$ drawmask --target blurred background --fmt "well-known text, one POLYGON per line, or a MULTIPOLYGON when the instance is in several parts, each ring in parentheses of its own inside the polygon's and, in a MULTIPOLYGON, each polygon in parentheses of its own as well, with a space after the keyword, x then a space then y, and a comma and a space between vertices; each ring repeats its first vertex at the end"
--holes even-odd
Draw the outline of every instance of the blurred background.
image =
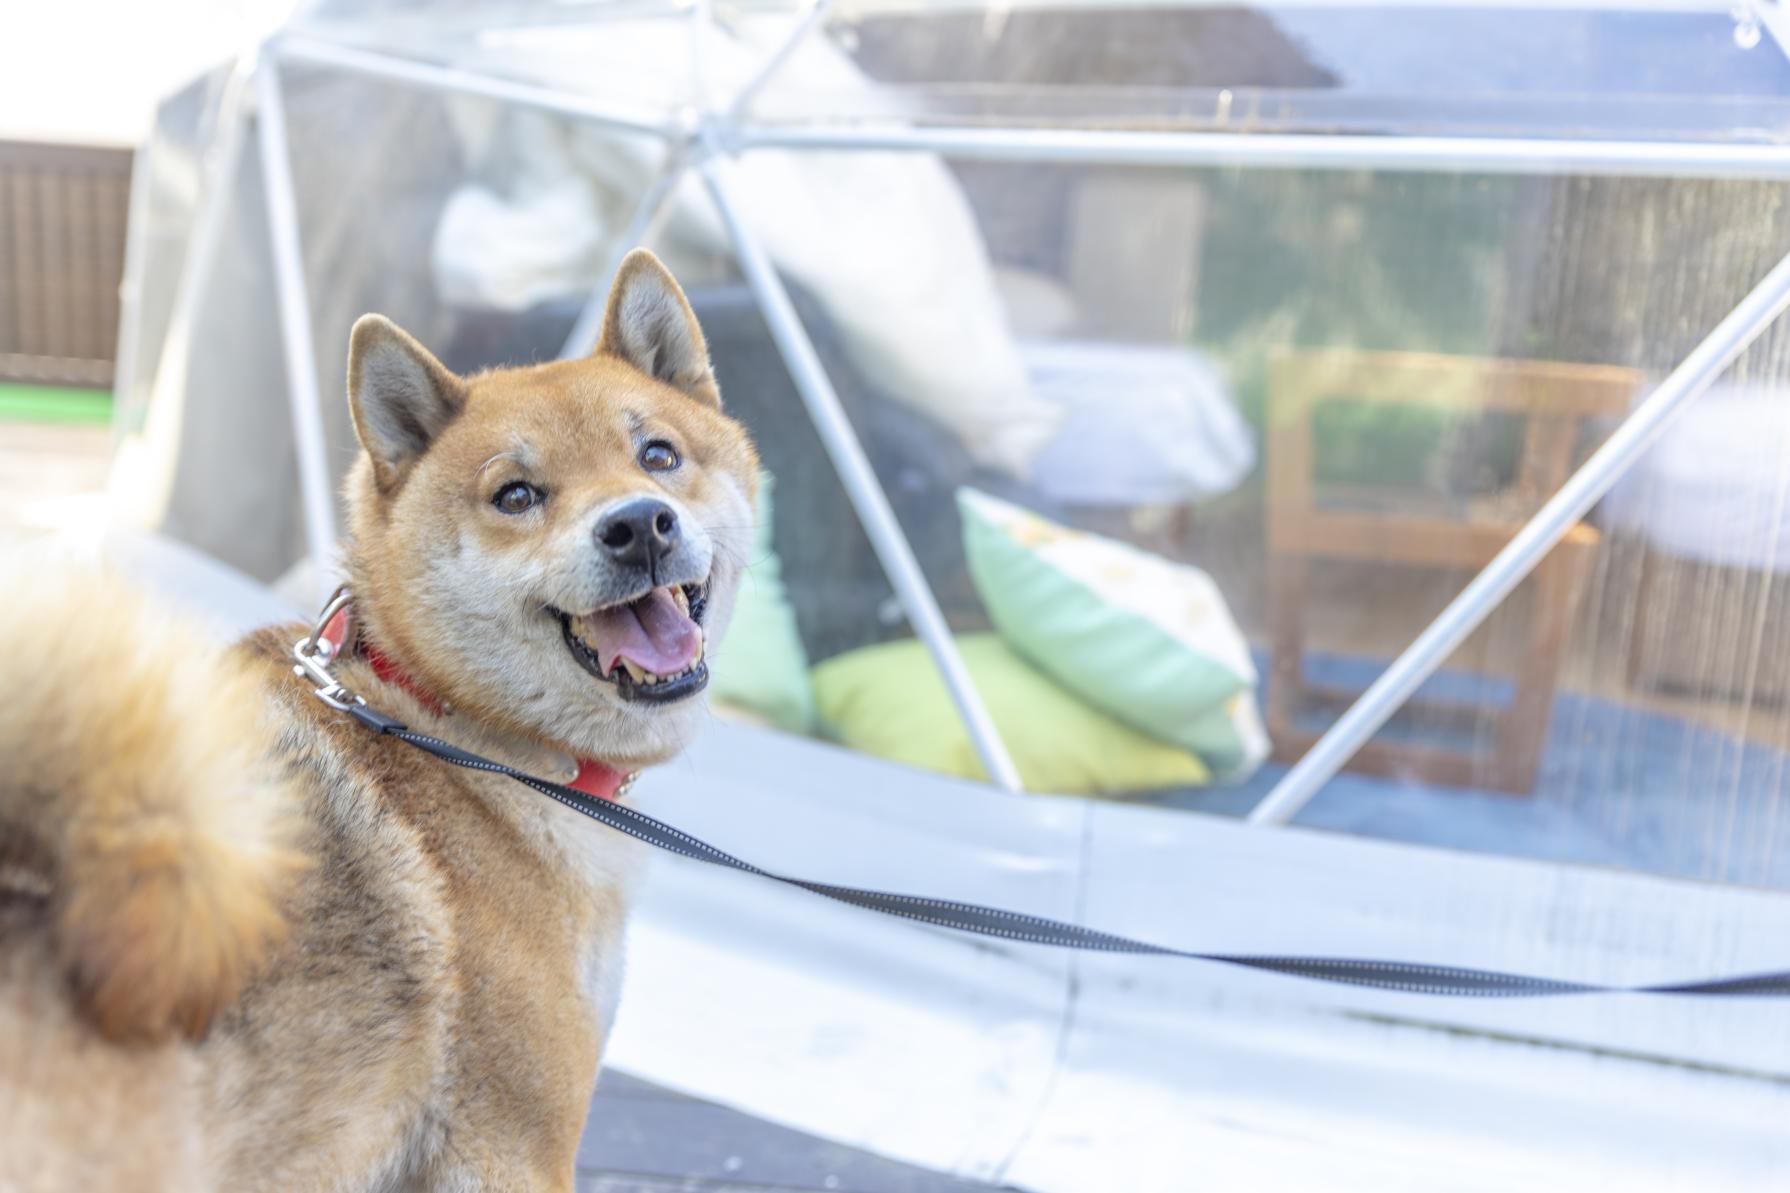
POLYGON ((7 15, 0 45, 0 143, 5 162, 6 237, 0 249, 8 269, 0 284, 3 342, 4 491, 0 519, 3 526, 44 528, 74 516, 92 515, 109 460, 111 398, 133 150, 147 139, 162 99, 254 42, 255 30, 284 12, 284 5, 186 0, 156 9, 108 0, 75 0, 7 15))
MULTIPOLYGON (((313 609, 334 568, 335 488, 356 452, 339 383, 352 319, 381 310, 463 372, 590 350, 589 318, 622 251, 647 242, 679 275, 705 328, 729 409, 753 430, 768 474, 759 546, 733 638, 716 658, 716 740, 682 775, 728 774, 787 812, 914 847, 860 859, 899 889, 930 881, 1086 916, 1111 889, 1104 926, 1263 952, 1279 947, 1650 978, 1782 957, 1789 746, 1790 360, 1776 319, 1285 829, 1236 824, 1790 248, 1790 58, 1777 3, 1270 4, 711 0, 313 0, 307 4, 71 1, 0 19, 0 527, 90 537, 177 590, 231 591, 230 625, 313 609), (939 653, 961 665, 1000 740, 964 728, 939 653), (925 633, 933 600, 950 639, 925 633)), ((959 1176, 1049 1189, 1387 1187, 1440 1156, 1479 1156, 1484 1173, 1434 1187, 1561 1187, 1622 1173, 1645 1188, 1783 1187, 1790 1021, 1778 1010, 1419 1011, 1407 1002, 1009 959, 988 964, 1036 993, 997 1013, 955 986, 927 997, 987 1049, 934 1069, 949 1128, 886 1092, 843 1101, 829 1081, 870 1066, 888 1021, 850 1002, 824 917, 767 899, 763 916, 808 925, 772 950, 788 972, 832 975, 777 1011, 797 1022, 765 1075, 623 1042, 656 1081, 959 1176), (1457 1045, 1387 1043, 1419 1023, 1465 1033, 1508 1086, 1509 1105, 1412 1076, 1353 1107, 1285 1071, 1240 1116, 1213 1108, 1243 1071, 1194 1043, 1172 1063, 1130 1055, 1162 1001, 1278 1010, 1280 1026, 1458 1072, 1457 1045), (1722 1111, 1641 1127, 1616 1092, 1636 1081, 1722 1111), (1157 1105, 1223 1161, 1197 1184, 1181 1149, 1145 1132, 1157 1105), (1568 1141, 1522 1089, 1546 1085, 1605 1125, 1568 1141), (1106 1107, 1071 1130, 1070 1073, 1099 1073, 1106 1107), (1292 1120, 1304 1141, 1262 1157, 1242 1137, 1292 1120), (1539 1045, 1636 1066, 1536 1067, 1539 1045), (1103 976, 1114 984, 1109 1021, 1072 1013, 1103 976), (1334 1150, 1362 1119, 1375 1125, 1372 1159, 1334 1150)), ((645 983, 728 934, 671 889, 647 903, 645 983)))

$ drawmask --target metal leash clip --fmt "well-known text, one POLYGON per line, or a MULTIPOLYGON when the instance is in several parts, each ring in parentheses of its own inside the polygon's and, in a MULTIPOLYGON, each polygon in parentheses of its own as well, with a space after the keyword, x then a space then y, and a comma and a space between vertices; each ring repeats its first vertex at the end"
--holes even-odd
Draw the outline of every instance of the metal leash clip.
POLYGON ((329 706, 340 711, 351 711, 353 706, 365 706, 365 700, 347 689, 333 674, 332 668, 336 658, 336 646, 325 637, 326 627, 353 599, 346 584, 336 589, 319 614, 309 635, 294 643, 291 653, 297 664, 292 669, 294 674, 307 682, 316 684, 313 694, 329 706))

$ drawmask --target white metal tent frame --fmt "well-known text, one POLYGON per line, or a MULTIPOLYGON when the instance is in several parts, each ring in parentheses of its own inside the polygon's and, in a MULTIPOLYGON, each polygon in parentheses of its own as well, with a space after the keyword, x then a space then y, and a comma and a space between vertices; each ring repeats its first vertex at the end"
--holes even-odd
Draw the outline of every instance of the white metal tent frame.
MULTIPOLYGON (((1164 168, 1229 165, 1266 169, 1326 169, 1790 180, 1790 149, 1769 145, 1610 140, 947 128, 891 123, 794 128, 752 121, 752 102, 829 12, 833 0, 816 0, 754 77, 725 102, 708 96, 701 82, 700 34, 711 19, 709 0, 694 0, 689 15, 698 104, 669 119, 569 92, 290 34, 276 35, 237 64, 219 98, 218 137, 204 165, 205 182, 171 320, 175 332, 189 322, 198 285, 218 244, 222 197, 242 151, 240 118, 253 95, 308 554, 318 576, 335 548, 336 533, 279 71, 285 62, 351 73, 427 90, 491 99, 664 140, 668 153, 660 173, 642 197, 615 255, 647 238, 678 181, 690 170, 700 175, 733 243, 735 256, 802 400, 905 612, 930 651, 989 776, 1006 791, 1021 790, 1018 772, 965 668, 941 610, 781 279, 736 202, 729 164, 738 156, 764 150, 925 152, 974 160, 1164 168)), ((1287 824, 1537 565, 1696 397, 1790 305, 1790 252, 1756 286, 1662 382, 1249 814, 1251 824, 1287 824)), ((577 319, 561 356, 585 355, 594 347, 611 267, 577 319)), ((1737 21, 1754 21, 1790 56, 1790 19, 1779 0, 1760 0, 1735 11, 1737 21)), ((127 269, 119 378, 130 376, 137 278, 127 269)), ((1730 12, 1728 4, 1641 2, 1619 7, 1730 12)))

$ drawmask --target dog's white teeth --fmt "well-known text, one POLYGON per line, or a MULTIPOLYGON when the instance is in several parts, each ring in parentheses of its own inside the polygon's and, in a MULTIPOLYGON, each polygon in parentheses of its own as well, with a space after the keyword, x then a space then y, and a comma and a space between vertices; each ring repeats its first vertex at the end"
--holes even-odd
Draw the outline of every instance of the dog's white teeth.
POLYGON ((684 670, 688 671, 694 668, 695 662, 699 662, 703 659, 706 649, 706 637, 701 627, 696 626, 696 652, 695 659, 691 665, 684 670))
POLYGON ((636 685, 642 683, 647 673, 637 664, 633 660, 623 657, 621 662, 636 685))
POLYGON ((660 677, 654 673, 646 672, 644 678, 644 682, 646 686, 655 686, 659 681, 660 677))
POLYGON ((685 589, 681 586, 673 586, 672 591, 673 599, 679 609, 686 617, 689 613, 689 600, 685 589))

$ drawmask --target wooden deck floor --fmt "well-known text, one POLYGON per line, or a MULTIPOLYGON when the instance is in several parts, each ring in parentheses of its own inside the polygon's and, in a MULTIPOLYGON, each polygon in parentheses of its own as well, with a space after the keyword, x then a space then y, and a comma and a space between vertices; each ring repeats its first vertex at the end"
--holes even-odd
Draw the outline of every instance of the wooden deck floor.
POLYGON ((613 1070, 605 1072, 591 1109, 579 1155, 579 1193, 895 1193, 983 1193, 999 1187, 962 1181, 802 1134, 721 1106, 686 1097, 613 1070))

